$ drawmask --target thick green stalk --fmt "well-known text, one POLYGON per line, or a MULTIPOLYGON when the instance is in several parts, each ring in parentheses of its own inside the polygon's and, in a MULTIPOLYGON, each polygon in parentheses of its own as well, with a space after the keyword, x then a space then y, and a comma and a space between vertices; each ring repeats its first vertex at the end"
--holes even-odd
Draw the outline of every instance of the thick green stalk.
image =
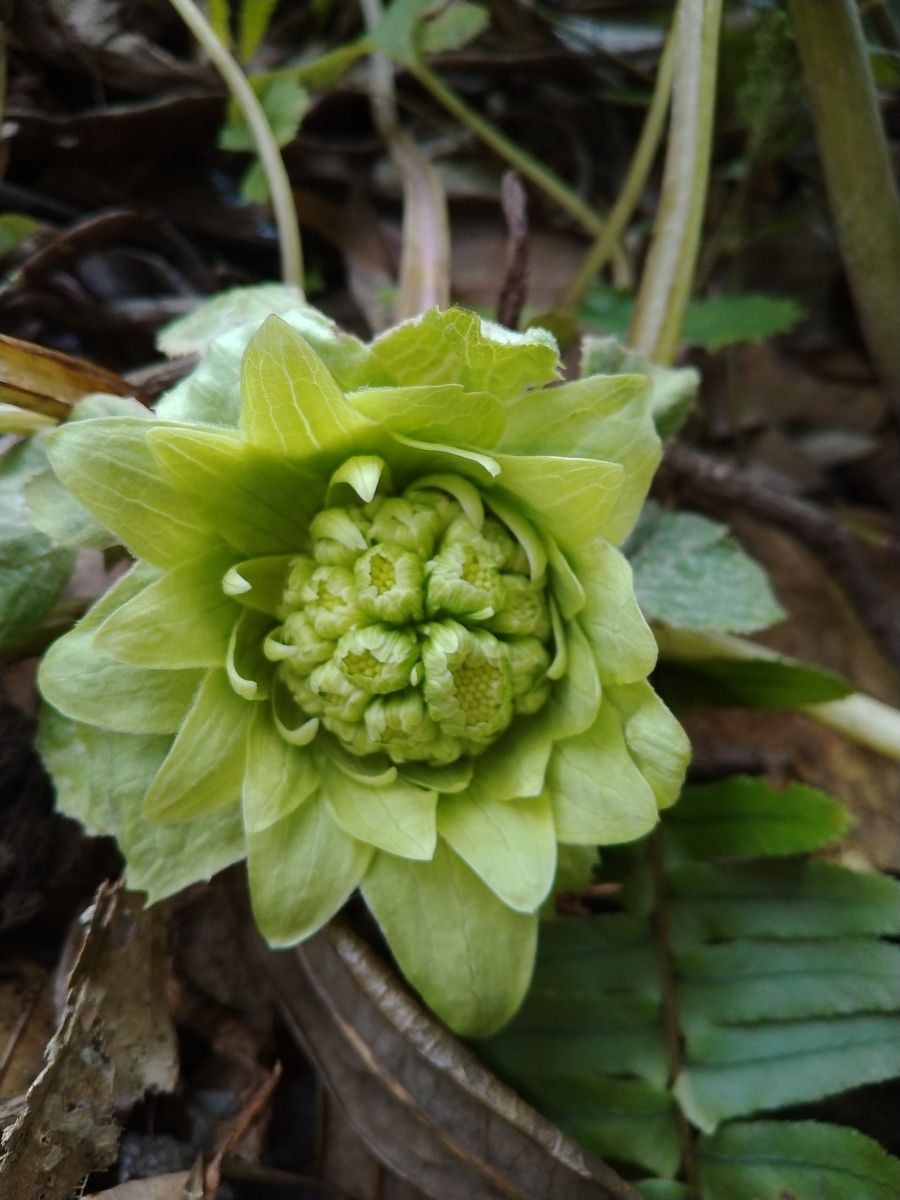
POLYGON ((193 0, 169 0, 208 55, 243 114, 252 136, 270 191, 279 239, 283 281, 302 290, 303 282, 302 252, 297 214, 292 189, 278 145, 261 104, 240 67, 217 36, 214 30, 193 0))
POLYGON ((853 0, 790 0, 789 6, 820 151, 835 229, 865 338, 876 368, 900 416, 900 202, 880 115, 857 5, 853 0))
POLYGON ((672 86, 675 40, 673 27, 666 41, 658 67, 654 90, 637 146, 615 203, 606 220, 605 226, 593 245, 565 295, 562 308, 576 313, 596 277, 614 253, 618 240, 631 219, 645 187, 657 152, 668 110, 672 86))
POLYGON ((713 129, 719 34, 723 0, 680 0, 676 20, 672 113, 660 203, 649 254, 640 285, 628 337, 629 345, 647 357, 665 365, 674 359, 691 290, 705 207, 713 129))

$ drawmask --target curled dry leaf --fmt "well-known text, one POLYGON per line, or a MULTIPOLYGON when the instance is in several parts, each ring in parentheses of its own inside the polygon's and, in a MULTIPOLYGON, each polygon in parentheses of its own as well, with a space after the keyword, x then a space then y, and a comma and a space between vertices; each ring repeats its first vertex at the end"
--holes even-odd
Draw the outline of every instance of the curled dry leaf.
POLYGON ((367 1147, 388 1168, 435 1200, 540 1200, 556 1195, 571 1200, 637 1200, 636 1193, 616 1174, 564 1136, 488 1072, 473 1054, 422 1009, 367 944, 342 923, 335 923, 291 952, 274 953, 256 941, 254 947, 271 981, 286 1022, 313 1060, 367 1147))
POLYGON ((0 1196, 66 1200, 80 1189, 84 1176, 115 1161, 120 1131, 115 1117, 116 1106, 132 1103, 148 1089, 171 1090, 177 1078, 177 1048, 158 982, 164 971, 163 933, 158 914, 141 912, 137 896, 123 898, 118 889, 103 884, 89 913, 87 928, 70 974, 61 1023, 47 1049, 44 1067, 29 1090, 24 1111, 4 1135, 5 1156, 0 1164, 0 1196))

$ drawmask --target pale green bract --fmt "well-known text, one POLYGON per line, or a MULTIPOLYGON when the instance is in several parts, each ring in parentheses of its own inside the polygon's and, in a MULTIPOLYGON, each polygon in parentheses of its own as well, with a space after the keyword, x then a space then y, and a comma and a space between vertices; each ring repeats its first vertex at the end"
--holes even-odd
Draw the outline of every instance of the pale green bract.
POLYGON ((647 683, 657 647, 634 599, 630 567, 616 549, 637 516, 660 454, 643 377, 597 376, 557 386, 558 350, 546 332, 512 333, 463 310, 431 311, 363 345, 304 308, 231 330, 211 342, 200 367, 149 415, 79 419, 48 435, 48 456, 61 483, 137 560, 132 568, 46 656, 38 678, 47 703, 40 744, 66 810, 93 831, 117 835, 128 863, 128 882, 155 900, 246 856, 253 909, 262 932, 273 945, 291 945, 317 931, 358 887, 410 982, 453 1029, 477 1037, 499 1028, 518 1007, 532 973, 539 909, 554 886, 558 843, 574 847, 631 840, 647 832, 679 790, 688 753, 684 733, 647 683))

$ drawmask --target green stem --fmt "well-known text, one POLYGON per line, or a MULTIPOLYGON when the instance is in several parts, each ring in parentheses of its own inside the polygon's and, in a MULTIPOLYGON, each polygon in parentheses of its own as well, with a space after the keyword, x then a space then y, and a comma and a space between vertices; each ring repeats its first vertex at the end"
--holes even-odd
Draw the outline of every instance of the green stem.
POLYGON ((713 128, 719 33, 723 0, 680 0, 676 21, 672 114, 659 209, 647 262, 643 273, 627 341, 640 353, 660 363, 670 363, 674 359, 691 290, 705 207, 713 128))
MULTIPOLYGON (((854 693, 841 699, 817 704, 798 706, 797 711, 892 759, 900 761, 900 710, 861 693, 854 693)), ((743 637, 727 634, 677 629, 658 625, 654 630, 662 661, 689 663, 693 660, 714 659, 746 661, 797 662, 767 647, 743 637)))
POLYGON ((900 203, 857 8, 853 0, 790 0, 789 6, 820 151, 833 219, 841 252, 867 344, 879 374, 900 416, 900 203))
POLYGON ((209 56, 241 111, 251 133, 270 190, 280 246, 282 277, 285 283, 293 285, 302 291, 303 279, 302 252, 297 214, 291 186, 278 145, 261 104, 240 67, 216 35, 215 31, 192 0, 169 0, 209 56))
POLYGON ((578 196, 557 176, 510 139, 472 108, 440 79, 425 62, 417 61, 405 65, 422 86, 426 88, 441 105, 465 125, 520 174, 531 181, 594 236, 599 236, 605 224, 598 214, 578 196))
POLYGON ((615 203, 606 220, 605 226, 589 252, 564 297, 561 308, 576 314, 595 279, 614 253, 619 238, 631 219, 647 182, 659 145, 668 110, 672 86, 675 40, 673 27, 668 36, 659 62, 654 90, 637 146, 615 203))

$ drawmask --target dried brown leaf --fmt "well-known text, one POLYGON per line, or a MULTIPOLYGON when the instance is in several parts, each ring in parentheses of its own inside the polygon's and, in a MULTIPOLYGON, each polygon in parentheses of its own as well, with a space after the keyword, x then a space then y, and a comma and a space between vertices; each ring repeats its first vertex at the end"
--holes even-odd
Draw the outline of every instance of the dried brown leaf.
POLYGON ((286 1020, 371 1152, 392 1171, 435 1200, 542 1200, 561 1196, 569 1200, 637 1200, 634 1191, 611 1170, 585 1152, 492 1076, 472 1053, 422 1009, 367 944, 344 925, 337 922, 295 950, 277 954, 254 942, 286 1020))

